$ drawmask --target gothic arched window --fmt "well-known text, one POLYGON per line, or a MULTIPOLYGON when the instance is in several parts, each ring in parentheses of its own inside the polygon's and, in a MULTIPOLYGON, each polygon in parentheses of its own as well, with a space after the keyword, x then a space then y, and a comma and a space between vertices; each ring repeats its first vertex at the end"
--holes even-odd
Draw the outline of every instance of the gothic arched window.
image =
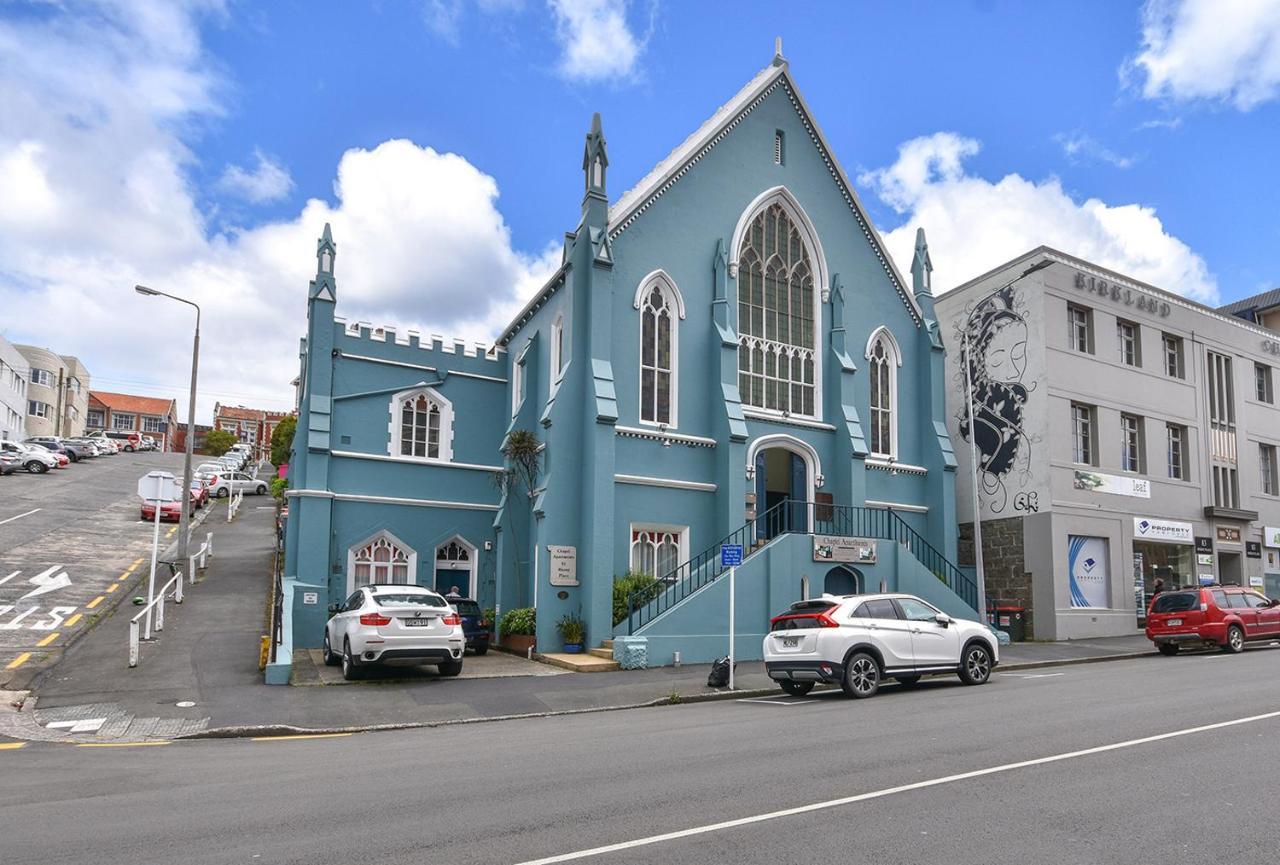
POLYGON ((873 456, 896 458, 897 405, 896 382, 896 370, 901 361, 897 346, 889 332, 883 328, 871 339, 866 356, 869 362, 870 450, 873 456))
POLYGON ((814 268, 809 247, 788 210, 776 202, 763 209, 751 222, 744 234, 738 256, 739 345, 739 388, 743 405, 811 417, 815 416, 815 346, 816 342, 814 268))
POLYGON ((370 584, 410 584, 413 580, 413 571, 416 555, 412 550, 400 544, 397 539, 384 532, 362 546, 351 551, 351 586, 353 590, 370 584))
POLYGON ((396 394, 391 405, 391 455, 396 456, 435 460, 451 460, 452 424, 452 404, 430 388, 420 388, 396 394))
POLYGON ((665 278, 657 276, 643 284, 637 297, 637 307, 641 313, 640 366, 640 419, 647 423, 675 426, 677 411, 677 351, 679 304, 678 291, 665 278))

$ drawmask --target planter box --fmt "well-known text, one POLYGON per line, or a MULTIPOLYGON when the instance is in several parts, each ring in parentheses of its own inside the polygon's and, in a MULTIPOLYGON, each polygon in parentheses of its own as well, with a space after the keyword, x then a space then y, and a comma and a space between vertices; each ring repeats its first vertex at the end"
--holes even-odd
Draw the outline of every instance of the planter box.
POLYGON ((535 647, 536 639, 534 635, 509 635, 503 635, 501 643, 503 648, 522 654, 526 654, 528 650, 535 647))

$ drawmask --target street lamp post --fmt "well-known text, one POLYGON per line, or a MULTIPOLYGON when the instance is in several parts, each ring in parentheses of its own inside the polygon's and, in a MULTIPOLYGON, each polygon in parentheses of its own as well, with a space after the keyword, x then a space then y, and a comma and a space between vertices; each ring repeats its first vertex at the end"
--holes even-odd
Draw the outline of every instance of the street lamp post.
MULTIPOLYGON (((179 532, 178 562, 184 567, 188 564, 189 539, 189 501, 192 478, 192 460, 195 431, 194 414, 196 406, 196 395, 200 334, 200 323, 201 311, 199 305, 186 299, 141 285, 135 285, 135 291, 146 296, 163 296, 194 307, 196 311, 196 321, 193 342, 189 404, 185 450, 179 532)), ((193 576, 188 573, 188 581, 193 576)))

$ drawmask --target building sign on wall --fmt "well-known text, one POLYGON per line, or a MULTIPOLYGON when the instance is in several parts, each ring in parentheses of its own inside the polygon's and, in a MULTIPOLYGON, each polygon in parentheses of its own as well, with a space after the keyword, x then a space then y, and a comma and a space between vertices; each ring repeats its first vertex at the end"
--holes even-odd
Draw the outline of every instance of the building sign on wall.
POLYGON ((1214 557, 1212 553, 1199 553, 1197 556, 1197 566, 1207 566, 1212 567, 1214 563, 1214 557))
POLYGON ((1265 339, 1262 342, 1262 350, 1273 355, 1280 356, 1280 341, 1265 339))
POLYGON ((1261 559, 1262 555, 1262 549, 1260 543, 1253 541, 1247 541, 1245 544, 1245 553, 1247 558, 1261 559))
POLYGON ((550 561, 549 568, 549 577, 551 586, 578 586, 579 584, 576 574, 577 555, 575 546, 568 546, 548 545, 548 549, 550 561))
POLYGON ((1222 542, 1239 543, 1241 540, 1241 534, 1240 529, 1233 527, 1216 527, 1216 534, 1217 540, 1222 542))
POLYGON ((1134 533, 1136 539, 1147 540, 1158 540, 1189 544, 1193 542, 1193 526, 1188 523, 1152 518, 1134 517, 1134 533))
POLYGON ((1135 497, 1150 498, 1150 483, 1147 479, 1141 478, 1082 471, 1077 470, 1074 474, 1073 485, 1075 489, 1135 497))
POLYGON ((1103 297, 1108 297, 1113 301, 1162 318, 1167 317, 1171 311, 1170 303, 1158 300, 1143 293, 1096 277, 1076 271, 1074 283, 1076 288, 1103 297))
POLYGON ((857 563, 874 564, 876 560, 876 541, 872 539, 816 535, 813 539, 813 561, 823 561, 857 563))
POLYGON ((1280 527, 1265 527, 1263 530, 1263 545, 1269 547, 1280 548, 1280 527))
POLYGON ((1110 604, 1110 585, 1108 575, 1108 542, 1106 538, 1068 535, 1068 572, 1072 608, 1108 608, 1110 604))
POLYGON ((1197 554, 1212 554, 1214 549, 1213 538, 1204 536, 1195 536, 1194 541, 1197 554))

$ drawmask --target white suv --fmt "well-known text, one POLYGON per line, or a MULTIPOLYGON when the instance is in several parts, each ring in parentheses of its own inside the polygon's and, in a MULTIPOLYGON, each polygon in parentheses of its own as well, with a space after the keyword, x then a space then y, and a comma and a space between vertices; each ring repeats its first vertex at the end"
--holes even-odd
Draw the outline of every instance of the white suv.
POLYGON ((787 694, 806 695, 817 682, 838 682, 849 697, 862 698, 874 696, 884 678, 890 677, 907 686, 913 685, 925 674, 955 672, 966 685, 985 684, 998 662, 998 643, 991 631, 978 622, 953 618, 915 596, 900 594, 830 596, 796 603, 785 613, 772 619, 770 632, 764 639, 763 650, 767 673, 787 694))
POLYGON ((327 665, 342 665, 344 679, 353 680, 361 677, 363 666, 379 663, 395 662, 415 665, 434 664, 441 676, 457 676, 462 670, 465 638, 460 615, 436 592, 416 585, 378 584, 359 588, 341 605, 329 605, 331 616, 326 625, 323 641, 323 658, 327 665))

